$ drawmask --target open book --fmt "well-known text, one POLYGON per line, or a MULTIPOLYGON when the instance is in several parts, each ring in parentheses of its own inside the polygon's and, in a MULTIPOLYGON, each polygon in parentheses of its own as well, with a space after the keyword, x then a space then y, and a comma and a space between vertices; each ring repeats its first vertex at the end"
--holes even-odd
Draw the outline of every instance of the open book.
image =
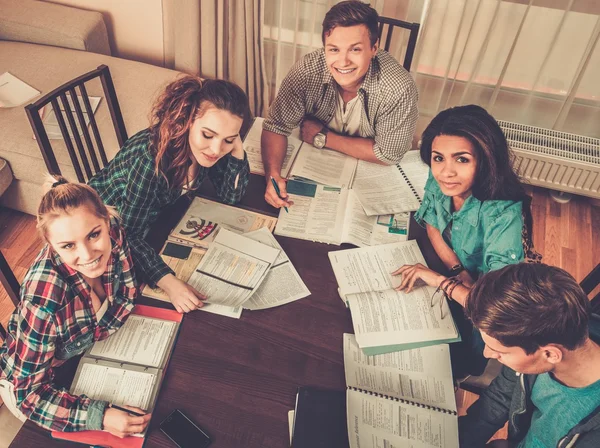
POLYGON ((191 203, 186 213, 168 237, 170 241, 207 249, 221 227, 236 233, 245 233, 265 227, 272 231, 275 226, 277 219, 269 216, 213 201, 200 197, 195 197, 191 203))
MULTIPOLYGON (((349 188, 352 184, 357 167, 357 159, 333 150, 323 149, 319 150, 312 145, 300 139, 299 129, 295 128, 288 138, 288 144, 281 171, 281 177, 292 179, 307 179, 317 183, 336 187, 349 188)), ((265 175, 261 151, 261 137, 264 118, 257 117, 244 140, 244 148, 248 156, 251 173, 265 175)))
POLYGON ((365 354, 372 355, 443 343, 458 342, 460 337, 444 296, 440 292, 434 296, 435 288, 425 286, 416 287, 409 293, 394 290, 401 282, 401 277, 390 274, 399 267, 406 264, 426 263, 415 240, 372 247, 329 252, 329 256, 342 299, 346 301, 350 309, 357 342, 365 354))
MULTIPOLYGON (((278 235, 326 243, 339 245, 345 242, 361 247, 406 240, 406 234, 393 232, 389 224, 378 222, 377 216, 367 216, 352 190, 295 181, 289 181, 287 185, 287 191, 294 204, 287 212, 281 208, 275 232, 278 235)), ((406 221, 404 228, 408 227, 409 215, 403 216, 406 221)), ((403 218, 397 214, 394 218, 397 222, 403 218)))
MULTIPOLYGON (((95 400, 103 400, 119 406, 126 405, 138 407, 149 412, 153 411, 169 358, 175 342, 182 316, 174 311, 140 305, 136 305, 135 309, 121 328, 105 340, 96 342, 80 360, 70 391, 74 395, 84 395, 95 400)), ((131 443, 135 446, 142 446, 144 434, 137 434, 140 442, 131 441, 126 444, 116 437, 104 431, 87 431, 68 433, 53 431, 52 437, 76 441, 82 443, 115 446, 125 446, 131 443)))
POLYGON ((361 352, 353 334, 344 334, 344 359, 347 390, 346 394, 348 435, 351 448, 366 447, 458 448, 458 420, 451 369, 449 348, 446 344, 414 349, 385 355, 366 356, 361 352))
POLYGON ((404 156, 400 164, 387 166, 367 162, 359 161, 354 181, 352 187, 364 209, 365 213, 369 216, 414 211, 418 210, 422 200, 429 171, 429 167, 421 161, 419 151, 408 151, 404 156))

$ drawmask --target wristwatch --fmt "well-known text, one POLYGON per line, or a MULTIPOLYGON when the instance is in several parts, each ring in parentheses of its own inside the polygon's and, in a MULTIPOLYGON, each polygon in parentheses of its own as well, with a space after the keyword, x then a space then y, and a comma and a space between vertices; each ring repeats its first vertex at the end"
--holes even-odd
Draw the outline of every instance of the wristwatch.
POLYGON ((318 149, 322 149, 325 147, 327 139, 327 134, 329 130, 328 128, 324 126, 315 136, 313 139, 313 146, 318 149))
POLYGON ((458 263, 450 268, 450 272, 449 270, 451 276, 455 276, 459 274, 461 272, 465 270, 465 267, 460 263, 458 263))

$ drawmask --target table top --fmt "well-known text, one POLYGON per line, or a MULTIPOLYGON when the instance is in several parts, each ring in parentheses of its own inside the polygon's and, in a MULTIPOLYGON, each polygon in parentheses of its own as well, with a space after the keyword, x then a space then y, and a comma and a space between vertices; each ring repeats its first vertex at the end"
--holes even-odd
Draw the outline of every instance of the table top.
MULTIPOLYGON (((354 333, 350 315, 337 291, 337 285, 327 254, 341 247, 282 237, 277 238, 311 292, 309 297, 279 307, 258 311, 244 310, 240 320, 198 311, 187 314, 182 321, 180 332, 161 389, 150 425, 145 447, 174 447, 173 443, 159 430, 160 423, 173 409, 178 408, 208 433, 213 441, 211 448, 281 448, 289 445, 288 411, 294 409, 297 386, 314 386, 344 390, 345 384, 342 345, 343 333, 354 333)), ((190 198, 183 197, 172 208, 163 214, 147 238, 156 248, 160 247, 187 207, 190 198)), ((50 439, 47 432, 28 421, 19 432, 10 447, 43 446, 47 448, 76 445, 50 439)), ((277 211, 264 202, 264 178, 252 175, 247 193, 240 206, 276 216, 277 211)), ((410 237, 417 239, 427 262, 435 269, 440 263, 423 231, 412 220, 410 237)), ((199 191, 203 196, 214 197, 214 190, 208 182, 199 191)), ((171 305, 143 297, 139 302, 156 306, 171 305)), ((73 375, 77 364, 73 362, 66 376, 73 375)))

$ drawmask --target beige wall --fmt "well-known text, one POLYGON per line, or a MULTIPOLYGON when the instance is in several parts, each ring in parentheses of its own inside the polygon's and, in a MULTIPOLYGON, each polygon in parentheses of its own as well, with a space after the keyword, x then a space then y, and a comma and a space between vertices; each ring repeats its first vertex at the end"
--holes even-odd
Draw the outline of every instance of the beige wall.
POLYGON ((62 4, 88 10, 92 10, 101 12, 107 25, 112 54, 119 57, 163 66, 164 59, 163 40, 163 23, 162 0, 44 0, 50 2, 62 4))

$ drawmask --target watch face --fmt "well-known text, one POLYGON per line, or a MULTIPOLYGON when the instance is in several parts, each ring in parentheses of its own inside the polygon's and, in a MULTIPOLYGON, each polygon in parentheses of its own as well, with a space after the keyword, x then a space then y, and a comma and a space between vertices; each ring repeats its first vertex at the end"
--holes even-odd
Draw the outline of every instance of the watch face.
POLYGON ((313 144, 316 148, 321 149, 325 146, 326 141, 326 137, 327 136, 322 133, 317 133, 313 140, 313 144))

